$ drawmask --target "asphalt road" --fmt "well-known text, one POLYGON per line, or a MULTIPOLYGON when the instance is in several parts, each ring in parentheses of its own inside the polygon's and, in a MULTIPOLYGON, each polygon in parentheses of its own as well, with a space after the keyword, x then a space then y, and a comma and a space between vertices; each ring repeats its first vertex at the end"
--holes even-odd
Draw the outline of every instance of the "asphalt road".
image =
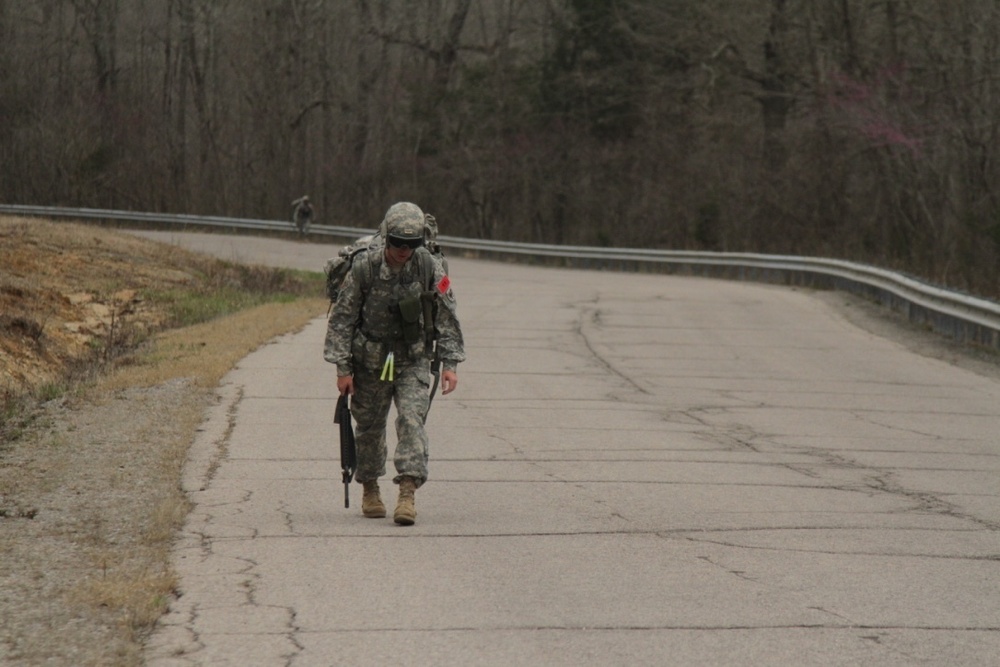
MULTIPOLYGON (((244 359, 225 380, 194 447, 184 483, 195 506, 174 553, 182 591, 146 649, 149 665, 646 665, 995 665, 1000 657, 1000 381, 922 355, 856 326, 808 291, 706 279, 549 269, 449 258, 469 360, 459 368, 458 390, 435 400, 429 418, 431 478, 417 494, 417 524, 401 528, 390 520, 396 487, 383 483, 390 518, 365 520, 360 513, 360 486, 352 485, 352 509, 344 508, 334 424, 335 370, 322 361, 323 313, 301 333, 282 337, 244 359)), ((252 238, 160 233, 154 236, 240 261, 319 269, 334 247, 252 238)))

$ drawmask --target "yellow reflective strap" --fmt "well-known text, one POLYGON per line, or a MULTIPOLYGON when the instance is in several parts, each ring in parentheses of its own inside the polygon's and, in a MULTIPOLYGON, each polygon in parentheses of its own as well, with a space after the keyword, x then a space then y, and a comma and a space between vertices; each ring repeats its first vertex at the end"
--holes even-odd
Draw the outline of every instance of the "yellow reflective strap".
POLYGON ((388 376, 388 381, 393 381, 394 367, 394 354, 391 350, 387 356, 381 373, 380 380, 385 381, 388 376))

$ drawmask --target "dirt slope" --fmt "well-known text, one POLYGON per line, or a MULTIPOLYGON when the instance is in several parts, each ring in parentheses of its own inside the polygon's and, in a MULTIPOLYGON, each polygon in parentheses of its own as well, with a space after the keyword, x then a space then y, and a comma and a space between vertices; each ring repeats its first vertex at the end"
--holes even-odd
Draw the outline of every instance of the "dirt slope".
POLYGON ((153 244, 97 228, 21 218, 0 218, 0 374, 4 379, 4 390, 22 390, 58 380, 67 366, 95 356, 116 334, 123 336, 122 325, 127 322, 134 337, 160 327, 166 318, 165 311, 140 297, 141 290, 168 289, 190 283, 198 262, 173 248, 153 244))

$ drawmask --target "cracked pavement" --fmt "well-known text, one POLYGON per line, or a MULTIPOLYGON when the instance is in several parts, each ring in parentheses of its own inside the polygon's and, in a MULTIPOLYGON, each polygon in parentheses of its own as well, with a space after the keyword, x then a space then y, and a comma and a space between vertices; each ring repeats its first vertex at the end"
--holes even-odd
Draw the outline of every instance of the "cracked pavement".
MULTIPOLYGON (((1000 375, 985 376, 927 356, 856 326, 814 293, 781 287, 691 278, 548 269, 448 257, 469 353, 455 394, 436 397, 429 417, 431 479, 417 494, 417 524, 403 528, 392 523, 391 455, 382 489, 391 512, 385 520, 360 516, 360 485, 351 485, 352 508, 345 510, 333 416, 336 372, 322 360, 323 314, 300 333, 282 337, 243 360, 226 378, 191 454, 184 483, 195 506, 173 553, 182 591, 146 647, 147 665, 367 665, 383 659, 406 665, 611 664, 983 665, 996 663, 1000 645, 1000 375)), ((319 270, 336 247, 265 239, 158 232, 146 234, 242 261, 319 270)))

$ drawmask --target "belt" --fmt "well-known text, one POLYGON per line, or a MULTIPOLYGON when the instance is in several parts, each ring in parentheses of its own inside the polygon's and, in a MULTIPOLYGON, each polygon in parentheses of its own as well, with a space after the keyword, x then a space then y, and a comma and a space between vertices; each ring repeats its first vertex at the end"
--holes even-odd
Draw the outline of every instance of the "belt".
POLYGON ((389 345, 393 345, 398 342, 402 342, 402 335, 391 338, 376 336, 361 328, 359 331, 365 339, 371 342, 381 343, 389 345))

